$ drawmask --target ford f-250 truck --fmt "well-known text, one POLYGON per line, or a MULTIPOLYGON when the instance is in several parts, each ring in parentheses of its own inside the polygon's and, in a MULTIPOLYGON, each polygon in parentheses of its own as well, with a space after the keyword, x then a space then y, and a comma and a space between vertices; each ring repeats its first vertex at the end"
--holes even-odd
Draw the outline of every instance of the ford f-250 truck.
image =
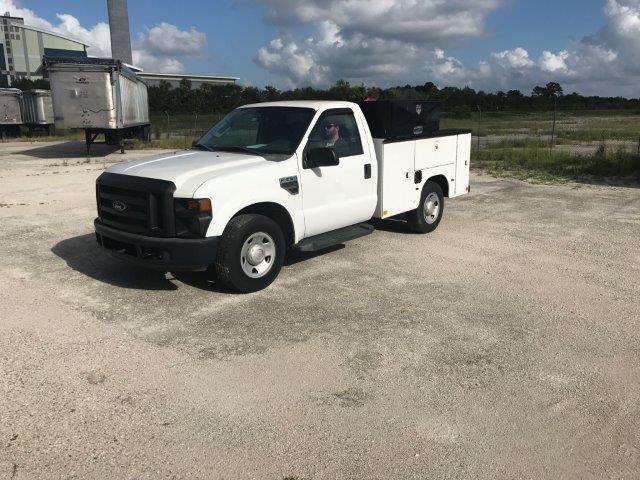
POLYGON ((305 252, 316 251, 372 233, 373 227, 367 221, 404 215, 412 231, 426 233, 436 229, 442 217, 445 197, 453 198, 469 192, 470 131, 439 131, 431 102, 371 102, 360 104, 331 101, 293 101, 248 105, 234 110, 194 143, 192 150, 110 166, 96 181, 98 216, 94 223, 98 244, 120 257, 141 266, 167 271, 213 271, 218 281, 242 293, 260 290, 272 283, 281 270, 286 253, 293 248, 305 252))

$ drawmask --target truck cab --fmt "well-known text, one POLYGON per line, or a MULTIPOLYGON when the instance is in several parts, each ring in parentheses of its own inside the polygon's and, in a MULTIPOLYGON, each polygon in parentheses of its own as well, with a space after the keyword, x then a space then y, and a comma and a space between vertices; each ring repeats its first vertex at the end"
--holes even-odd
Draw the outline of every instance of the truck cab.
POLYGON ((277 277, 288 250, 314 251, 371 233, 370 219, 405 215, 413 231, 425 233, 435 230, 442 216, 445 197, 455 197, 468 192, 471 135, 467 132, 418 132, 407 138, 374 138, 371 132, 373 117, 367 118, 358 104, 346 102, 298 101, 248 105, 234 110, 195 142, 192 150, 110 166, 96 181, 98 216, 94 222, 98 243, 115 255, 141 266, 167 271, 204 270, 214 273, 219 281, 238 291, 249 292, 265 288, 277 277))

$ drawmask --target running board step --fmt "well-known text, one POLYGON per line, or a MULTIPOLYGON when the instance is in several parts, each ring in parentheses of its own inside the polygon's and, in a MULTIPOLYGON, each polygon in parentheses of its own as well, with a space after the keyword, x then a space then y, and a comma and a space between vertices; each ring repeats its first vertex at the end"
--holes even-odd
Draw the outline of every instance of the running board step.
POLYGON ((298 243, 295 247, 298 251, 305 252, 313 252, 321 250, 344 243, 348 241, 369 235, 375 230, 371 224, 362 223, 307 238, 298 243))

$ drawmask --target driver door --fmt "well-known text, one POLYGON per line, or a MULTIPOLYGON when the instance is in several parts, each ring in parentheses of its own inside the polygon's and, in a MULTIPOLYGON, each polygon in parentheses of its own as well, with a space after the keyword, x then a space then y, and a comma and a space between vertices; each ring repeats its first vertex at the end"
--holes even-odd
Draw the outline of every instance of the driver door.
POLYGON ((372 175, 372 160, 367 144, 363 144, 360 134, 362 119, 358 119, 350 108, 328 110, 321 115, 310 133, 303 155, 301 169, 301 187, 305 225, 305 237, 309 237, 370 220, 374 212, 377 201, 377 188, 372 175), (315 167, 307 163, 307 152, 313 148, 332 147, 339 159, 339 165, 315 167), (340 140, 332 145, 332 139, 327 137, 327 131, 338 125, 340 140))

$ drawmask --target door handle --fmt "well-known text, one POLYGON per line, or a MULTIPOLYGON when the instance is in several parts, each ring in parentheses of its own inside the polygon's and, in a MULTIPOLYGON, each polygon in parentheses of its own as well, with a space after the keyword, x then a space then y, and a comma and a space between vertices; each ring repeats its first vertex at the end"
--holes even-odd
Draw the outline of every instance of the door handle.
POLYGON ((371 164, 365 164, 364 167, 364 178, 366 179, 370 179, 372 175, 371 164))

